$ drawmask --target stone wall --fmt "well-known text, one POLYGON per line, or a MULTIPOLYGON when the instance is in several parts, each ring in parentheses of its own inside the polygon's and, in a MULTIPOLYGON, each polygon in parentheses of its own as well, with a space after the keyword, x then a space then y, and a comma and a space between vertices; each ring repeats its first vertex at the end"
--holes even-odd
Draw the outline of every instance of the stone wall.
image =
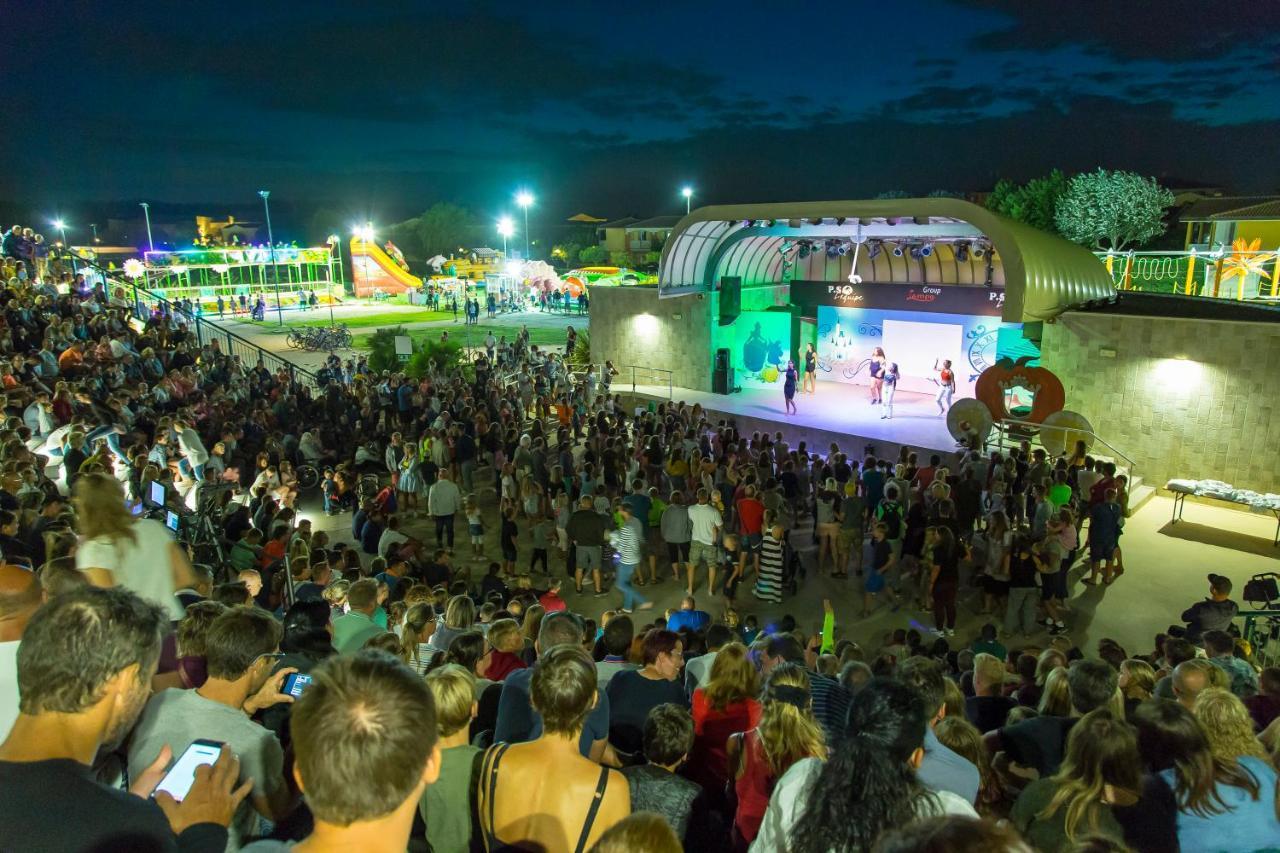
MULTIPOLYGON (((590 329, 592 361, 598 364, 610 359, 622 374, 614 381, 620 386, 631 381, 631 365, 671 370, 673 385, 704 391, 711 391, 712 354, 711 349, 711 314, 713 299, 701 293, 659 300, 656 287, 590 287, 590 329)), ((665 375, 637 372, 637 384, 665 384, 665 375)))
POLYGON ((1138 476, 1158 488, 1171 478, 1217 479, 1262 492, 1280 492, 1280 431, 1276 387, 1280 369, 1280 324, 1109 315, 1092 312, 1069 312, 1043 327, 1041 364, 1062 379, 1066 392, 1066 408, 1087 416, 1098 435, 1135 460, 1138 476))

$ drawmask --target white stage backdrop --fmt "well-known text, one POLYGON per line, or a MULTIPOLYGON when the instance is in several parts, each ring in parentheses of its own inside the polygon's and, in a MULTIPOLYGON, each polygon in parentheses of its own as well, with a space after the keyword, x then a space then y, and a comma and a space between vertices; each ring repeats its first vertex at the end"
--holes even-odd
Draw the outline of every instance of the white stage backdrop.
POLYGON ((933 322, 916 322, 885 319, 883 323, 882 346, 890 360, 898 362, 901 379, 899 389, 913 391, 936 391, 934 364, 950 358, 954 364, 961 364, 963 329, 962 325, 933 322))

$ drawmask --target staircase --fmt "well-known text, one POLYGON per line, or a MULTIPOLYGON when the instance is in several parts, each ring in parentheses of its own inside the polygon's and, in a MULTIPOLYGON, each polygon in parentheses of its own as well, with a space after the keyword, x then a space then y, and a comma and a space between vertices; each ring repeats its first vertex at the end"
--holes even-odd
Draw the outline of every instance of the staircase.
MULTIPOLYGON (((1146 484, 1142 476, 1137 473, 1135 464, 1132 459, 1092 431, 1073 429, 1071 443, 1077 438, 1083 438, 1090 446, 1089 455, 1100 463, 1114 463, 1118 474, 1128 478, 1128 499, 1126 515, 1131 516, 1156 494, 1156 487, 1146 484)), ((1013 419, 1006 419, 994 425, 992 439, 997 449, 1003 451, 1017 446, 1024 440, 1037 441, 1042 425, 1032 422, 1013 419)), ((1053 449, 1047 448, 1051 457, 1058 455, 1053 449)))

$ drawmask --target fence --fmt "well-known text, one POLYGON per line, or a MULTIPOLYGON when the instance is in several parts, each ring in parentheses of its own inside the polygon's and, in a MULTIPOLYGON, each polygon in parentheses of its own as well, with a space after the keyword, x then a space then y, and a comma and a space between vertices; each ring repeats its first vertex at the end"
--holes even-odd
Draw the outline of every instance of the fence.
POLYGON ((1107 268, 1118 290, 1173 294, 1235 300, 1280 300, 1280 250, 1254 251, 1230 249, 1199 251, 1166 252, 1103 252, 1095 253, 1107 268))

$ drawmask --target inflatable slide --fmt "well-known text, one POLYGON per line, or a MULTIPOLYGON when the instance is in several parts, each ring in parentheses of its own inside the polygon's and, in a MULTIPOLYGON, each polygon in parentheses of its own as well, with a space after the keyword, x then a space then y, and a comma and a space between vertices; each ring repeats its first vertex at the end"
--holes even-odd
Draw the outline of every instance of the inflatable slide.
POLYGON ((350 254, 352 266, 352 280, 356 297, 369 298, 377 291, 387 294, 399 294, 411 289, 418 289, 422 284, 421 279, 412 275, 375 243, 358 237, 353 237, 350 244, 350 254))

